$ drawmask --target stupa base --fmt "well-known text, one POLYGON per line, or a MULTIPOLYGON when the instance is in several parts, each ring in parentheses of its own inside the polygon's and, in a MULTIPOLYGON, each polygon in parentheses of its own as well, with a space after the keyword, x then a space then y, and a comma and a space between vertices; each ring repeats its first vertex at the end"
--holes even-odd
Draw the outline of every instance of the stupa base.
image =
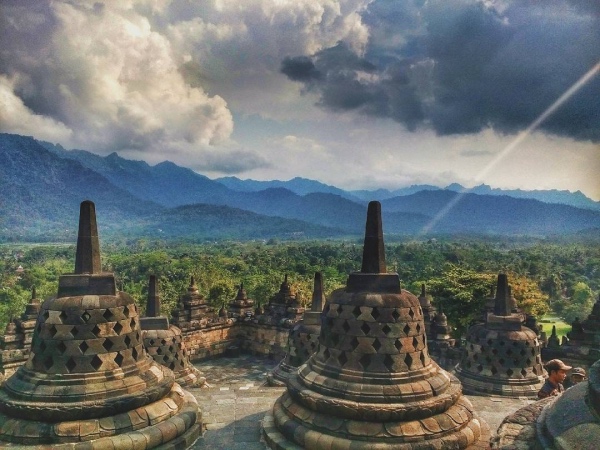
POLYGON ((293 367, 287 364, 282 360, 275 368, 274 370, 267 375, 267 385, 274 387, 285 387, 290 376, 295 373, 299 369, 297 367, 293 367))
POLYGON ((472 395, 487 396, 494 395, 512 398, 525 398, 537 400, 537 394, 543 385, 545 381, 543 377, 524 379, 504 380, 498 379, 498 383, 488 377, 482 377, 460 369, 460 366, 456 371, 456 375, 461 381, 463 394, 472 395))
POLYGON ((291 399, 284 394, 275 404, 272 411, 268 412, 263 420, 262 432, 268 447, 274 450, 298 450, 302 449, 319 450, 423 450, 456 449, 478 450, 489 449, 490 434, 489 425, 475 417, 460 429, 451 429, 451 424, 456 425, 451 416, 445 415, 443 423, 429 420, 402 423, 394 422, 366 422, 348 421, 332 417, 328 420, 322 417, 316 418, 322 427, 318 429, 311 429, 306 424, 311 421, 311 413, 296 404, 292 405, 291 399), (352 430, 355 436, 333 435, 335 428, 352 430), (301 419, 288 417, 286 410, 296 412, 301 419), (428 439, 419 434, 424 433, 437 434, 428 439), (450 427, 444 432, 441 425, 450 427), (428 431, 428 426, 433 428, 428 431))
POLYGON ((39 449, 39 448, 87 450, 105 448, 118 450, 133 449, 186 449, 201 435, 201 412, 193 395, 181 389, 178 385, 174 385, 169 397, 125 413, 96 419, 50 423, 31 420, 15 419, 0 413, 0 448, 39 449))

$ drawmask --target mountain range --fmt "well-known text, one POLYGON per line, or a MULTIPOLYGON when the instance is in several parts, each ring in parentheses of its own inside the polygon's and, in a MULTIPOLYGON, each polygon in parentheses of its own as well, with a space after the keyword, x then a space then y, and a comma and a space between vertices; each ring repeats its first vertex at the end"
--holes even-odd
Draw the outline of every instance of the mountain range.
POLYGON ((84 150, 66 150, 61 146, 18 135, 0 133, 0 241, 13 240, 71 240, 75 234, 78 206, 83 199, 92 199, 96 204, 100 228, 110 236, 191 239, 223 239, 314 238, 358 236, 363 232, 367 200, 382 201, 384 226, 387 234, 414 235, 426 231, 431 234, 456 233, 543 236, 587 232, 600 228, 600 205, 579 192, 501 190, 482 185, 467 191, 459 184, 441 188, 429 185, 413 186, 397 190, 348 191, 313 180, 297 178, 287 181, 254 181, 228 177, 214 180, 168 161, 152 166, 142 161, 127 160, 114 153, 104 157, 84 150))

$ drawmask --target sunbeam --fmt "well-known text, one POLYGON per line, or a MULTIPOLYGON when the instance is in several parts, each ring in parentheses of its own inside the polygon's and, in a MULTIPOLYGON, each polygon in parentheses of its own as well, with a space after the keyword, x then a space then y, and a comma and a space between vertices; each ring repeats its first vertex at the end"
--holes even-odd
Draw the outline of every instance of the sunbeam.
MULTIPOLYGON (((499 153, 473 178, 476 186, 497 164, 514 151, 516 147, 536 129, 551 115, 595 76, 600 72, 600 62, 598 62, 575 83, 568 89, 551 105, 523 131, 518 134, 516 138, 499 153)), ((433 218, 420 232, 421 235, 426 234, 442 219, 446 216, 451 209, 459 203, 466 193, 470 192, 471 188, 465 188, 455 197, 437 214, 433 218)))

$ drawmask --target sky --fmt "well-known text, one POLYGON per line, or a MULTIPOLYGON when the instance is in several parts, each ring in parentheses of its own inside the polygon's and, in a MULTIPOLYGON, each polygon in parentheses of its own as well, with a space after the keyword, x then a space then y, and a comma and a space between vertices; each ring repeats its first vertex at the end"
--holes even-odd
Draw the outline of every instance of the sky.
POLYGON ((600 4, 599 0, 123 0, 106 2, 80 1, 1 0, 0 15, 0 132, 16 133, 104 155, 117 151, 121 156, 154 164, 168 159, 212 178, 227 176, 265 180, 305 177, 347 189, 398 188, 415 184, 445 185, 457 182, 469 187, 483 183, 502 188, 579 190, 600 201, 600 4), (557 102, 575 84, 574 93, 557 102))

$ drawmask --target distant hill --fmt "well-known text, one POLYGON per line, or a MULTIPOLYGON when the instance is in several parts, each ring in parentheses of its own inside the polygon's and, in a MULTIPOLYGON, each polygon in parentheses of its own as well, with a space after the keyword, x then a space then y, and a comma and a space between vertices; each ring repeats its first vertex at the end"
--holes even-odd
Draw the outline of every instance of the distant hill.
POLYGON ((572 192, 565 190, 538 190, 528 191, 519 189, 509 190, 496 188, 492 188, 488 185, 482 184, 469 189, 464 188, 461 184, 454 183, 444 189, 459 192, 466 191, 470 193, 482 195, 508 196, 515 198, 520 198, 533 199, 548 203, 563 204, 593 210, 600 211, 600 202, 594 201, 586 196, 580 191, 572 192))
POLYGON ((353 201, 359 202, 363 199, 353 195, 347 191, 317 181, 299 177, 296 177, 287 181, 274 180, 270 181, 258 181, 249 179, 243 180, 236 177, 223 177, 214 180, 233 190, 244 192, 255 192, 272 188, 284 188, 298 195, 304 195, 314 193, 327 193, 343 197, 353 201))
POLYGON ((464 192, 481 195, 508 196, 515 198, 534 199, 547 203, 562 204, 593 210, 600 211, 600 203, 589 198, 580 191, 572 192, 564 190, 536 190, 528 191, 519 189, 509 190, 494 188, 484 184, 471 188, 466 188, 456 182, 443 188, 425 184, 411 186, 394 190, 381 189, 373 190, 355 190, 347 191, 316 181, 297 177, 287 181, 274 180, 270 181, 259 181, 248 179, 244 180, 234 177, 225 177, 214 180, 233 190, 241 192, 255 192, 270 188, 278 187, 287 189, 299 195, 305 195, 311 193, 331 193, 358 203, 365 203, 372 200, 382 201, 396 197, 410 195, 423 191, 432 191, 447 190, 455 192, 464 192))
MULTIPOLYGON (((366 199, 381 199, 386 234, 414 235, 430 228, 433 233, 542 236, 574 234, 600 228, 600 211, 513 197, 491 194, 457 194, 458 185, 442 189, 433 186, 416 186, 394 191, 398 196, 386 197, 391 191, 372 191, 369 198, 366 191, 347 192, 315 181, 299 178, 284 182, 256 182, 229 177, 218 182, 168 161, 152 166, 142 161, 133 161, 122 158, 115 153, 102 157, 84 150, 68 151, 59 146, 16 135, 0 134, 0 239, 70 240, 74 238, 79 203, 86 198, 96 202, 101 229, 126 236, 187 237, 198 239, 223 238, 249 239, 273 237, 328 237, 360 235, 364 232, 366 199), (460 195, 460 201, 439 220, 433 218, 460 195)), ((483 185, 480 190, 492 189, 483 185)))
POLYGON ((83 150, 76 150, 68 151, 48 143, 42 143, 45 147, 52 151, 59 157, 76 161, 85 167, 94 171, 103 176, 116 186, 127 191, 138 198, 154 202, 166 207, 171 207, 189 204, 202 203, 210 203, 219 204, 230 195, 231 191, 222 185, 187 168, 180 167, 173 163, 168 161, 152 166, 143 161, 133 161, 122 158, 115 153, 102 157, 83 150))
POLYGON ((142 226, 133 226, 123 232, 128 235, 152 237, 166 239, 174 238, 195 240, 232 239, 242 240, 279 238, 284 239, 325 238, 340 236, 344 231, 311 224, 304 221, 287 219, 276 217, 269 217, 238 209, 221 206, 199 204, 197 205, 187 205, 160 211, 148 218, 147 224, 142 226))
POLYGON ((149 210, 160 209, 160 206, 140 199, 117 187, 99 173, 84 167, 78 162, 57 157, 32 138, 0 133, 0 234, 15 238, 24 235, 42 240, 55 239, 57 235, 72 239, 76 236, 79 206, 82 200, 91 199, 95 202, 99 217, 99 224, 107 229, 126 220, 136 220, 146 215, 149 210))
POLYGON ((432 228, 432 232, 453 233, 516 234, 545 236, 552 234, 575 233, 598 226, 600 222, 600 212, 577 208, 571 206, 545 203, 530 199, 518 199, 507 196, 488 196, 469 193, 461 194, 451 191, 422 191, 411 195, 392 198, 382 201, 382 210, 394 212, 425 214, 431 217, 436 217, 452 202, 457 201, 452 208, 442 215, 432 228))

